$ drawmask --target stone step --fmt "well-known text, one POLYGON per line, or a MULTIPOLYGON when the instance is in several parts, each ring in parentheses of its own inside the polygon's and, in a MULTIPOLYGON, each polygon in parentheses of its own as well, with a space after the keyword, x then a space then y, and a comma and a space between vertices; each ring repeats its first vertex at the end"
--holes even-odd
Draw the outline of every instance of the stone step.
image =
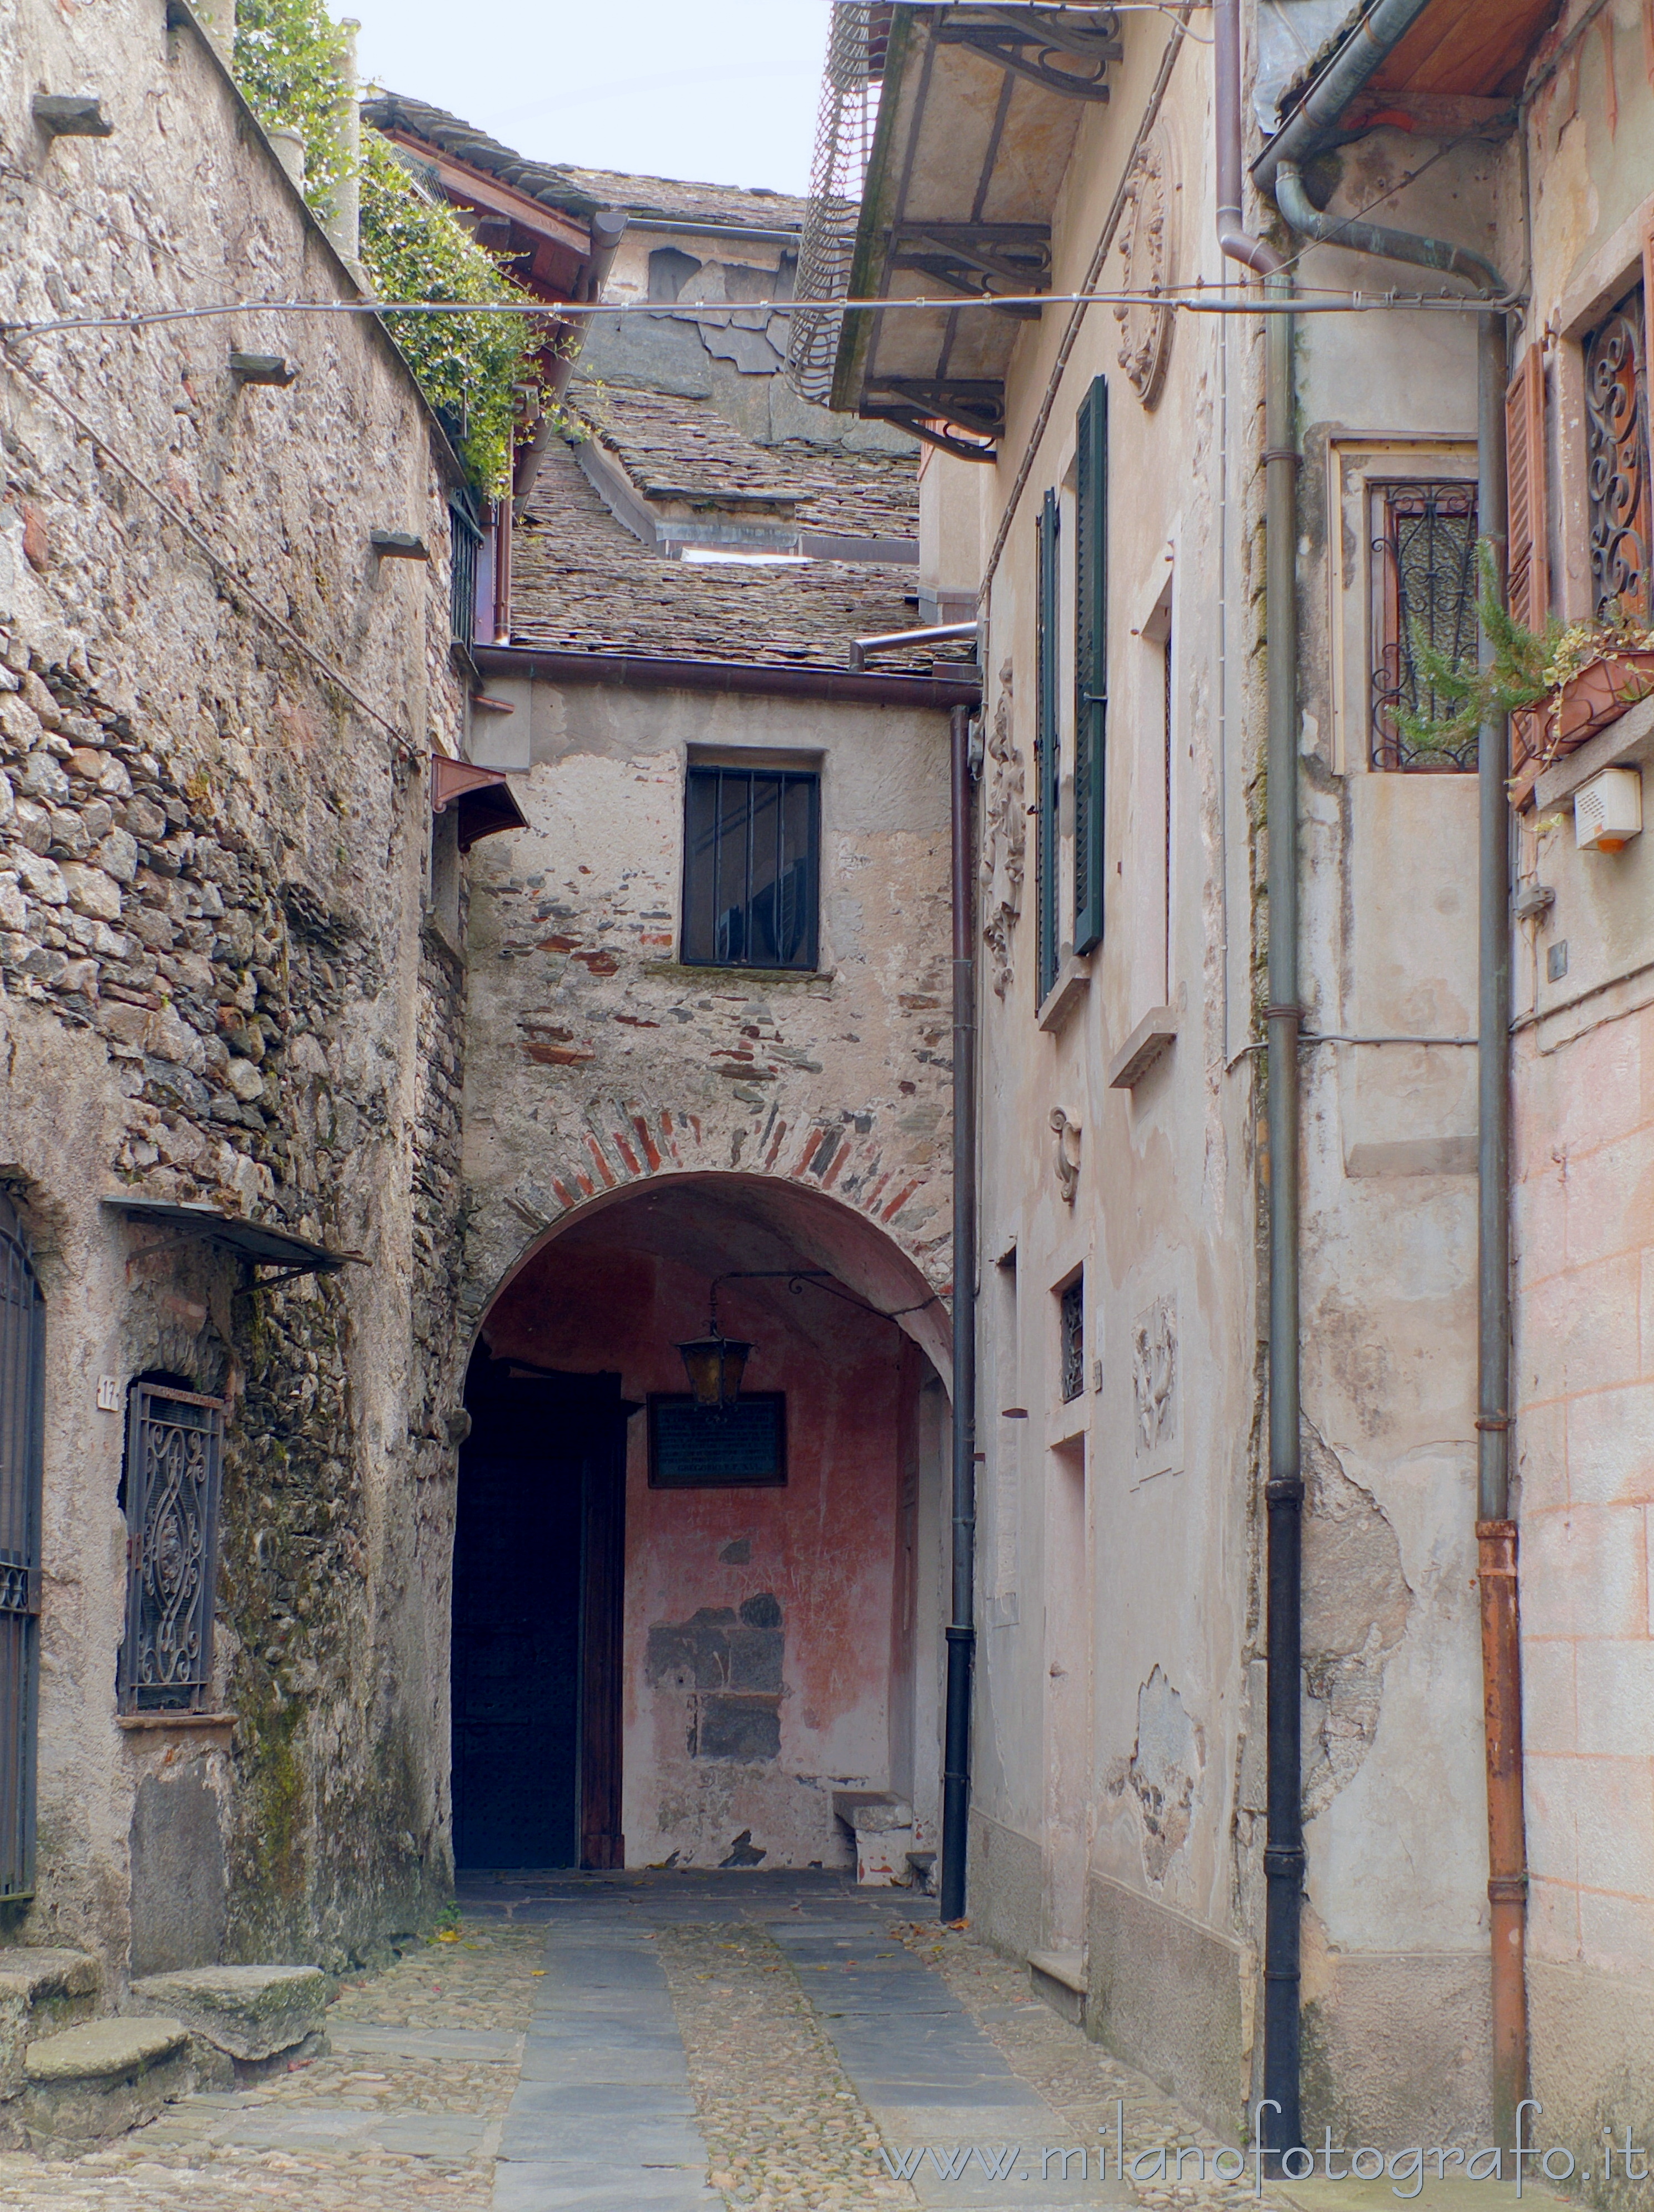
POLYGON ((98 2010, 101 1977, 99 1962, 92 1956, 67 1948, 0 1948, 0 2100, 14 2099, 23 2087, 25 2052, 28 2043, 93 2018, 98 2010))
MULTIPOLYGON (((232 2063, 235 2080, 243 2081, 325 2049, 325 2020, 329 1986, 327 1978, 315 1966, 257 1964, 186 1969, 140 1978, 131 1985, 129 2005, 131 2012, 180 2020, 203 2044, 232 2063)), ((205 2075, 215 2071, 209 2062, 201 2068, 205 2075)))
POLYGON ((914 1815, 911 1805, 890 1791, 835 1790, 832 1801, 835 1816, 850 1830, 855 1844, 857 1886, 891 1887, 907 1882, 906 1853, 911 1843, 914 1815))
POLYGON ((188 2027, 177 2019, 121 2017, 93 2021, 27 2045, 20 2124, 30 2149, 39 2156, 76 2156, 155 2118, 167 2102, 188 2093, 194 2085, 188 2027))
POLYGON ((1085 1954, 1081 1949, 1066 1948, 1032 1951, 1029 1955, 1030 1977, 1035 1993, 1067 2020, 1084 2026, 1088 1988, 1085 1954))

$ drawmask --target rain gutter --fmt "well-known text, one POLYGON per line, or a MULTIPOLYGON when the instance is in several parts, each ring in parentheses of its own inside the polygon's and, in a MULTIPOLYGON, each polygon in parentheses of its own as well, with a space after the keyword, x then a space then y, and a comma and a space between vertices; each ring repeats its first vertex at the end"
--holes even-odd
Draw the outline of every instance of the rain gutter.
POLYGON ((485 674, 557 684, 610 684, 637 689, 702 691, 767 696, 797 696, 820 702, 946 709, 977 706, 981 683, 974 668, 956 677, 916 677, 873 670, 863 672, 810 665, 774 665, 528 647, 477 646, 472 649, 477 664, 485 674))

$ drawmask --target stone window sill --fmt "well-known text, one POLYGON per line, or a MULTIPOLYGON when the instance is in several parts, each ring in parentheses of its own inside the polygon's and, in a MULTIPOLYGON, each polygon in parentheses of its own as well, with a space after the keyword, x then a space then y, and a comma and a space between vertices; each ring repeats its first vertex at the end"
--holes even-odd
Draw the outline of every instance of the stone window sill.
POLYGON ((117 1725, 125 1732, 140 1733, 173 1729, 195 1731, 230 1729, 240 1717, 233 1712, 151 1711, 117 1715, 117 1725))
POLYGON ((1153 1008, 1136 1026, 1110 1063, 1107 1079, 1109 1088, 1133 1090, 1160 1060, 1175 1042, 1177 1028, 1177 1010, 1168 1006, 1153 1008))
POLYGON ((1057 977, 1037 1012, 1037 1026, 1043 1032, 1055 1036, 1063 1033, 1087 995, 1092 980, 1090 957, 1076 956, 1069 946, 1063 947, 1057 977))

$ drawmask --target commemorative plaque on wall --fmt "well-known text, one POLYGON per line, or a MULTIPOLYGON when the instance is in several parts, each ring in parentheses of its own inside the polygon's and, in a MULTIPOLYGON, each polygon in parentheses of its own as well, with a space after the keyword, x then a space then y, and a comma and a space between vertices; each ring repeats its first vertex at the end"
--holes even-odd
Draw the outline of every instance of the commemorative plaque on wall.
POLYGON ((727 1410, 716 1413, 698 1410, 690 1395, 651 1394, 648 1406, 650 1487, 672 1489, 781 1486, 786 1485, 785 1393, 743 1393, 727 1410))

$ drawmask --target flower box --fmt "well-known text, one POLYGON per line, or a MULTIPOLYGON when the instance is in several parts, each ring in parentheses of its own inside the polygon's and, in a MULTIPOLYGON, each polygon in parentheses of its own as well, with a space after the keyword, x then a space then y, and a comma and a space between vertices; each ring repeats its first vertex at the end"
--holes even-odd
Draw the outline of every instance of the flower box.
POLYGON ((1616 653, 1611 658, 1593 662, 1566 681, 1557 696, 1548 750, 1558 757, 1572 751, 1621 717, 1629 707, 1654 693, 1654 649, 1636 649, 1616 653))

